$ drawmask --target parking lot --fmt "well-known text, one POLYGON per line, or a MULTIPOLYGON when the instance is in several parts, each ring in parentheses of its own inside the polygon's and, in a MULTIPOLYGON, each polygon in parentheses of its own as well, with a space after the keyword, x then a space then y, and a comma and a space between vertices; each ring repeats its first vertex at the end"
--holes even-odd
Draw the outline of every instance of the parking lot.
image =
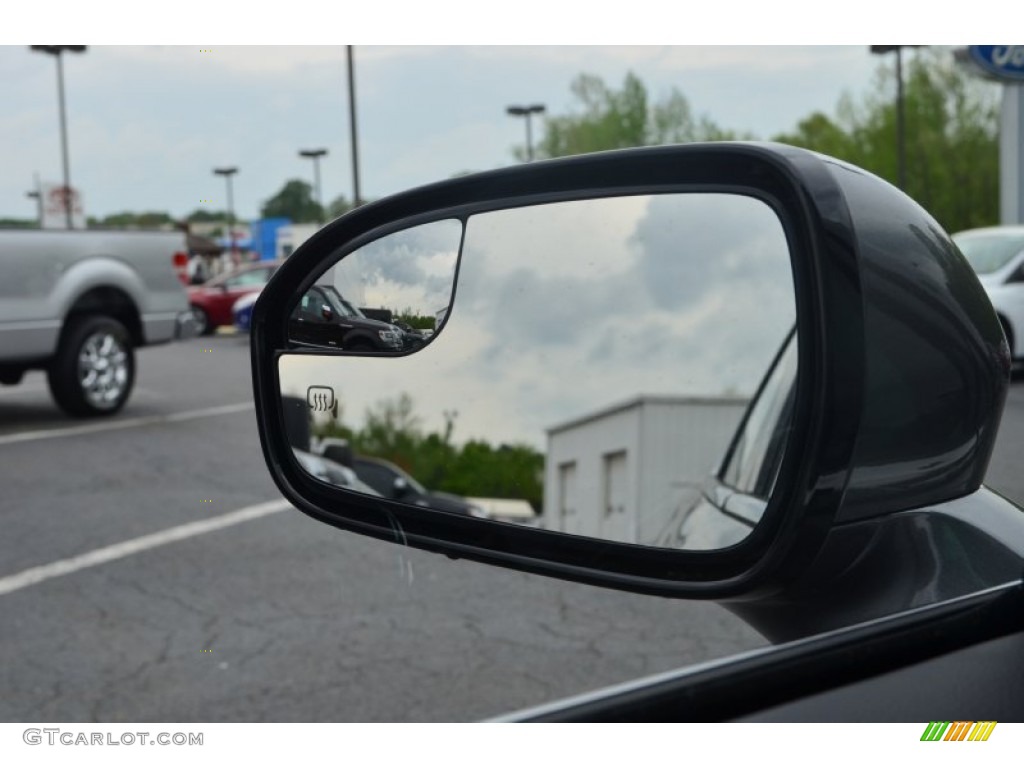
POLYGON ((247 338, 217 336, 140 350, 138 383, 130 405, 112 421, 75 422, 65 419, 51 403, 41 374, 30 374, 20 387, 0 389, 0 450, 5 488, 0 496, 3 632, 0 663, 4 675, 0 719, 41 721, 322 721, 479 719, 620 680, 750 648, 764 641, 719 607, 641 597, 543 579, 413 551, 330 530, 283 504, 258 507, 281 498, 263 463, 251 401, 247 338), (172 541, 165 533, 202 520, 229 524, 172 541), (259 516, 225 518, 240 509, 259 516))
MULTIPOLYGON (((5 488, 0 497, 0 601, 4 617, 0 659, 3 677, 0 719, 11 721, 418 721, 478 719, 633 677, 756 647, 765 641, 718 606, 642 597, 534 577, 400 548, 328 529, 283 503, 263 464, 251 400, 247 338, 220 335, 139 351, 139 381, 130 405, 112 421, 73 422, 63 417, 50 402, 42 375, 33 373, 21 386, 0 390, 0 450, 5 488)), ((1024 386, 1013 386, 988 482, 1012 499, 1024 499, 1019 457, 1024 446, 1024 386)))

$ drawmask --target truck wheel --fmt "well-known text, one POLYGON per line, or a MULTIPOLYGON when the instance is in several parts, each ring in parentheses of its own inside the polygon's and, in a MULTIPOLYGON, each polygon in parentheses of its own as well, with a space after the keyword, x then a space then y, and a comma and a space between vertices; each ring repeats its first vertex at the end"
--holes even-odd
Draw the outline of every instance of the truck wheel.
POLYGON ((57 405, 68 414, 77 417, 88 417, 114 414, 126 403, 133 387, 135 374, 134 354, 130 335, 124 326, 116 320, 102 316, 86 316, 71 320, 71 325, 64 331, 55 357, 47 371, 50 391, 57 405))

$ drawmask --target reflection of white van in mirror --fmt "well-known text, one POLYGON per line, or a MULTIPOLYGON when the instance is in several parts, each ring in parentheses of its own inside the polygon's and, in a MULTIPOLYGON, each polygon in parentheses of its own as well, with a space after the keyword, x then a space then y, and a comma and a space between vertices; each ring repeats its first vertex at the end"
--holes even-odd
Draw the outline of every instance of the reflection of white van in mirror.
POLYGON ((1024 226, 1004 226, 970 230, 953 235, 953 239, 976 272, 1002 323, 1010 348, 1012 358, 1016 361, 1024 360, 1024 226))

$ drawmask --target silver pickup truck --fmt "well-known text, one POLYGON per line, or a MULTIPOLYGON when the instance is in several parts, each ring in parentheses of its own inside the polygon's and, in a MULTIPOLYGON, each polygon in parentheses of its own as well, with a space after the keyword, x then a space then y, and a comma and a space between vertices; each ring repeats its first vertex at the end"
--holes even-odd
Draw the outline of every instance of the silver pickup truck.
POLYGON ((174 232, 0 230, 0 384, 18 384, 27 370, 46 370, 53 400, 68 414, 83 417, 113 414, 125 404, 133 387, 135 375, 134 348, 193 335, 187 293, 175 269, 187 259, 185 235, 174 232))

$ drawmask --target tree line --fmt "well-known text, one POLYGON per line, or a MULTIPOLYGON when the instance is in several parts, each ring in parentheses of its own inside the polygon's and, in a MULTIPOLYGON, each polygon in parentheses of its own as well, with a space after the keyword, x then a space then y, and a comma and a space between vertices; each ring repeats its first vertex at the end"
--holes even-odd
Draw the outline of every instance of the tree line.
MULTIPOLYGON (((768 138, 724 128, 707 116, 696 114, 685 96, 675 87, 662 99, 653 101, 642 81, 630 71, 617 89, 592 74, 581 74, 571 83, 571 107, 566 114, 547 116, 534 152, 539 159, 646 145, 700 141, 766 138, 811 149, 856 164, 896 184, 898 180, 896 139, 895 74, 892 65, 879 64, 871 90, 857 97, 845 93, 839 100, 833 116, 818 111, 801 120, 794 129, 768 138)), ((999 104, 997 87, 972 75, 955 63, 948 49, 924 48, 913 51, 905 68, 906 192, 929 210, 949 232, 998 222, 998 159, 999 104)), ((314 199, 312 185, 299 179, 290 179, 262 205, 260 213, 263 218, 285 217, 298 224, 331 220, 351 209, 352 203, 342 194, 323 207, 314 199)), ((120 213, 88 220, 93 226, 150 228, 172 225, 175 220, 166 212, 120 213)), ((189 223, 227 221, 227 212, 197 209, 184 218, 189 223)), ((35 226, 31 219, 2 219, 0 226, 35 226)), ((526 157, 525 146, 513 147, 513 153, 520 161, 526 157)))
MULTIPOLYGON (((999 172, 998 149, 999 114, 998 87, 971 74, 955 63, 948 49, 926 48, 913 52, 904 73, 904 101, 906 164, 906 192, 930 212, 949 232, 998 223, 999 172)), ((652 101, 640 79, 630 72, 617 90, 593 75, 580 75, 570 86, 574 104, 568 114, 548 117, 535 150, 536 157, 545 158, 655 144, 758 138, 751 134, 724 129, 708 117, 695 115, 687 99, 675 88, 661 101, 652 101)), ((834 117, 818 111, 801 120, 794 130, 767 138, 820 152, 857 165, 895 184, 898 180, 894 67, 881 63, 870 91, 858 98, 845 94, 840 98, 834 117)), ((512 149, 520 160, 527 156, 523 146, 512 149)))
POLYGON ((444 413, 445 428, 441 431, 425 431, 410 394, 404 393, 395 398, 381 401, 367 410, 362 428, 352 429, 343 423, 340 405, 330 420, 313 426, 313 434, 318 437, 339 437, 347 440, 355 453, 382 458, 396 464, 429 489, 443 491, 465 496, 525 499, 539 514, 542 510, 544 455, 528 445, 501 443, 496 445, 477 437, 456 445, 453 435, 458 414, 450 411, 444 413))

